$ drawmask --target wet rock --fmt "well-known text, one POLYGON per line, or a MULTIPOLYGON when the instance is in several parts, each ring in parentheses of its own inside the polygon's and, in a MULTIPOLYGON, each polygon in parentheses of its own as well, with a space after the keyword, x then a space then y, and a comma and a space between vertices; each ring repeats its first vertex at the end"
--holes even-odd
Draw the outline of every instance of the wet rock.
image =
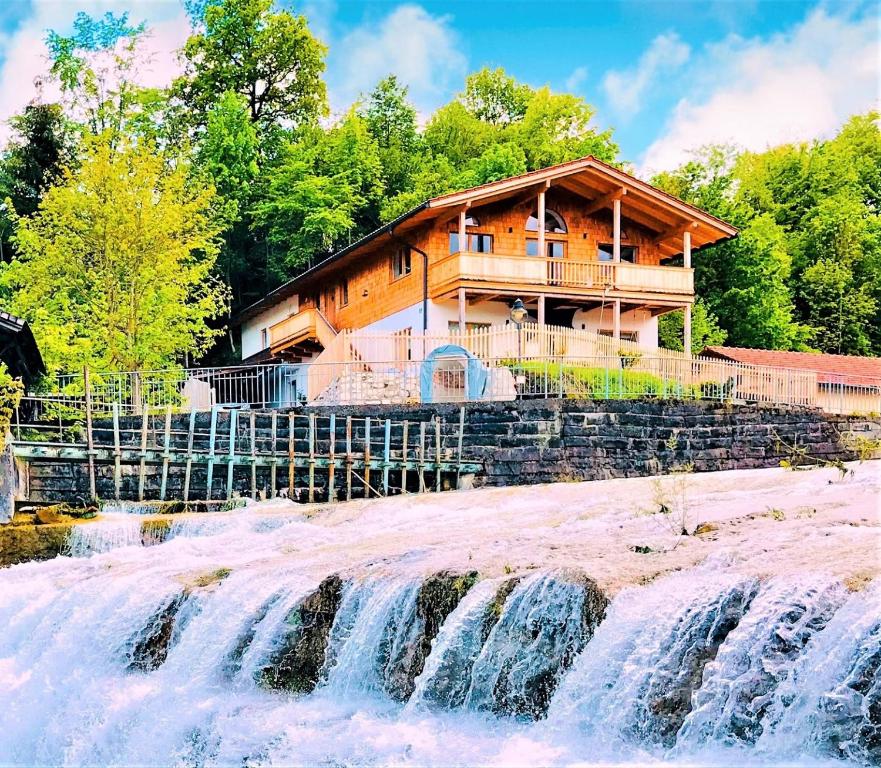
POLYGON ((440 572, 429 577, 422 583, 417 597, 415 613, 412 617, 413 625, 406 630, 413 640, 401 646, 396 655, 387 661, 385 676, 385 688, 389 695, 397 701, 407 701, 415 689, 415 680, 422 671, 431 649, 432 642, 437 635, 443 622, 477 581, 478 575, 476 571, 466 573, 440 572))
POLYGON ((162 543, 167 540, 171 529, 171 520, 167 518, 146 518, 141 523, 141 542, 143 546, 152 546, 162 543))
POLYGON ((187 595, 182 593, 172 599, 157 611, 143 630, 136 637, 131 647, 128 668, 134 671, 148 672, 159 668, 166 660, 173 639, 176 619, 187 595))
POLYGON ((283 690, 295 693, 308 693, 314 689, 319 679, 319 673, 324 663, 328 636, 341 601, 343 585, 342 579, 336 574, 324 580, 316 591, 307 597, 288 614, 284 639, 279 648, 259 676, 259 682, 264 687, 275 690, 283 690))
POLYGON ((73 524, 41 525, 37 526, 30 524, 7 524, 0 527, 0 567, 31 561, 42 561, 51 559, 66 551, 73 524))

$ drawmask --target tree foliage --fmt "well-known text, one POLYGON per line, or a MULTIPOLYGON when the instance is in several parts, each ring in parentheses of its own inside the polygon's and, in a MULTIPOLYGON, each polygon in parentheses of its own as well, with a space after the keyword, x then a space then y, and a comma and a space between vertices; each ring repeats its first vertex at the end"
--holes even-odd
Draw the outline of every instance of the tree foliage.
POLYGON ((30 322, 50 371, 89 365, 97 369, 137 370, 171 365, 186 353, 200 355, 217 333, 207 323, 225 308, 226 290, 212 274, 218 249, 213 186, 202 186, 189 175, 186 163, 170 165, 148 144, 114 148, 104 135, 89 142, 78 170, 66 171, 60 183, 47 191, 35 215, 18 218, 15 239, 18 257, 2 271, 2 284, 13 291, 9 309, 30 322))

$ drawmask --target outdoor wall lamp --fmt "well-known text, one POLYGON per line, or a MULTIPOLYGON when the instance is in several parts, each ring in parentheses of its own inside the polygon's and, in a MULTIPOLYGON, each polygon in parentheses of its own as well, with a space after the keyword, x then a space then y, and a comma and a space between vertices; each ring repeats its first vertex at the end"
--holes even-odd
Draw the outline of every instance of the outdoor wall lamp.
POLYGON ((510 312, 510 317, 515 324, 519 325, 525 321, 528 315, 528 313, 521 299, 517 297, 512 306, 510 312))

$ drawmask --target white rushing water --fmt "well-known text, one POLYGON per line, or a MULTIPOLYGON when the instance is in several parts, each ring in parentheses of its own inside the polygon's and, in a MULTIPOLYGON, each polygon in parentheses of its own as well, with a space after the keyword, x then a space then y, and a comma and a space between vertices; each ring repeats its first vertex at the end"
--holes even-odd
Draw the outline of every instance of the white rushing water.
POLYGON ((270 518, 245 510, 180 520, 160 543, 144 546, 138 517, 121 515, 83 528, 68 557, 0 570, 0 765, 336 766, 557 765, 646 762, 878 765, 881 760, 881 587, 876 583, 853 592, 823 572, 759 579, 720 559, 619 592, 605 607, 589 577, 590 569, 541 568, 456 583, 464 592, 446 603, 422 590, 429 575, 415 549, 385 557, 340 548, 334 525, 317 525, 297 513, 270 518), (298 695, 266 686, 265 674, 290 647, 314 660, 316 690, 298 695), (325 579, 338 572, 342 580, 336 603, 312 599, 325 579), (323 620, 328 628, 320 649, 306 640, 323 620))

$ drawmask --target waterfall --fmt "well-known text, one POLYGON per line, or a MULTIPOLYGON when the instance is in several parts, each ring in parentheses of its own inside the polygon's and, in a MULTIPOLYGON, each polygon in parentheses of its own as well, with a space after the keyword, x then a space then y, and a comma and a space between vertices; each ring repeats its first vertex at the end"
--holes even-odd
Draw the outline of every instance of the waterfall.
POLYGON ((558 568, 482 578, 479 573, 422 567, 411 551, 366 564, 337 546, 328 528, 294 515, 265 525, 247 510, 200 518, 145 548, 140 526, 124 530, 124 521, 85 525, 77 556, 0 569, 0 762, 12 765, 119 765, 151 763, 182 766, 566 764, 584 762, 761 763, 775 765, 829 760, 848 765, 879 765, 881 757, 881 583, 851 591, 827 573, 761 579, 738 572, 736 562, 715 562, 624 589, 609 600, 585 572, 558 568))

